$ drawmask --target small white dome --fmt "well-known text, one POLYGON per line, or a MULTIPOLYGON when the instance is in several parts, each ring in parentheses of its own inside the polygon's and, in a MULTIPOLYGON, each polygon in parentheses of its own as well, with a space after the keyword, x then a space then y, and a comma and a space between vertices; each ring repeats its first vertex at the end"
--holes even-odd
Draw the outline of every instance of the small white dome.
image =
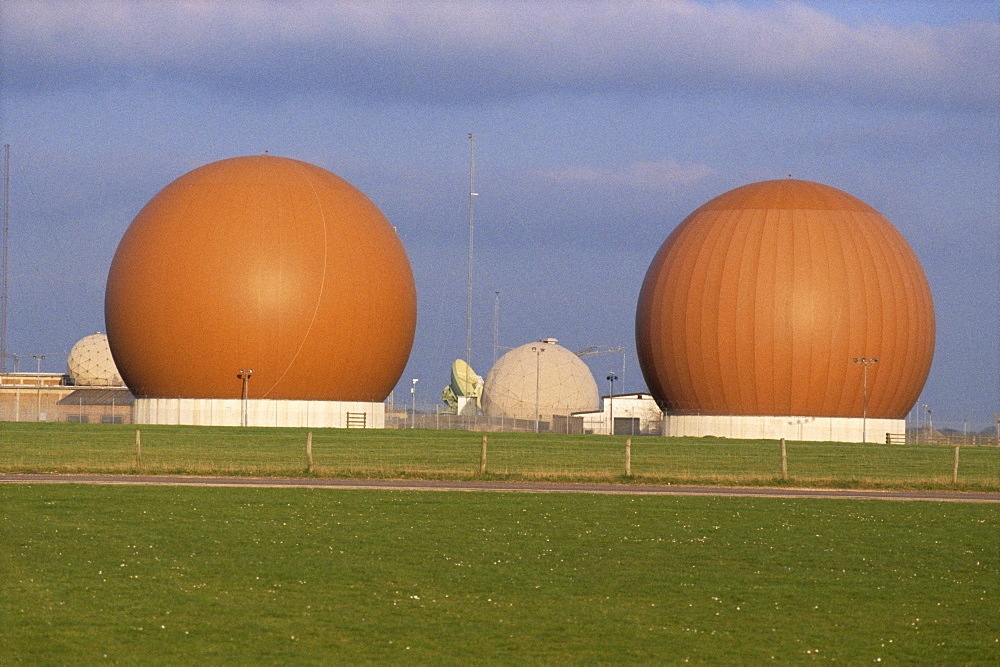
POLYGON ((68 355, 68 372, 74 384, 78 386, 123 386, 123 382, 112 357, 106 334, 96 333, 82 339, 75 344, 68 355))
POLYGON ((483 395, 483 408, 487 416, 534 420, 537 400, 539 418, 548 420, 554 415, 569 415, 575 412, 598 410, 599 406, 598 387, 588 366, 571 351, 555 343, 555 339, 545 339, 512 349, 501 357, 487 375, 483 395))

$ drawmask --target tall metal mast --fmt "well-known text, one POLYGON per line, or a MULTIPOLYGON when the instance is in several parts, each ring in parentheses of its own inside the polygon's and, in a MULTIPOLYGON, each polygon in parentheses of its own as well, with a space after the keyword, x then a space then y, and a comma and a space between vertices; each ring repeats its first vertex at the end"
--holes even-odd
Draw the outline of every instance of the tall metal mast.
POLYGON ((467 322, 465 362, 471 366, 472 316, 472 297, 473 263, 474 217, 474 201, 477 194, 474 190, 475 158, 475 136, 469 132, 468 137, 470 145, 469 190, 469 227, 468 250, 467 297, 467 322))
POLYGON ((7 324, 8 302, 8 252, 9 230, 9 183, 10 161, 10 144, 4 144, 4 196, 3 217, 2 266, 0 270, 2 274, 2 289, 0 289, 0 370, 5 373, 7 369, 7 324))
POLYGON ((500 291, 495 291, 493 326, 493 364, 496 364, 499 346, 498 341, 498 326, 500 302, 500 291))

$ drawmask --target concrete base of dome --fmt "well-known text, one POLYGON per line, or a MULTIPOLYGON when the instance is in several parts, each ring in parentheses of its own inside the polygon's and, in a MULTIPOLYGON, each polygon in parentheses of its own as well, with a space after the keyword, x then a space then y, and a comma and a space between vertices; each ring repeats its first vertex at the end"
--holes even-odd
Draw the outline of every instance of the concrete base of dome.
POLYGON ((385 405, 381 402, 358 402, 253 399, 245 401, 238 399, 143 398, 137 398, 134 405, 133 422, 139 424, 234 426, 334 428, 385 428, 385 405))
POLYGON ((664 415, 664 436, 702 437, 706 436, 747 439, 779 439, 807 441, 859 442, 886 443, 886 434, 905 434, 905 419, 848 418, 834 417, 678 415, 664 415))

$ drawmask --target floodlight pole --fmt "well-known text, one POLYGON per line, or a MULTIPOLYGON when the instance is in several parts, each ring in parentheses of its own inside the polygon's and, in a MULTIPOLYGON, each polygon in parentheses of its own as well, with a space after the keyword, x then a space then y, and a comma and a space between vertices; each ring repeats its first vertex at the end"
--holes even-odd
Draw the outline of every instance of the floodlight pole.
POLYGON ((609 435, 614 435, 614 421, 613 410, 614 382, 617 378, 614 372, 609 372, 607 379, 610 385, 609 402, 609 435))
POLYGON ((863 435, 862 442, 866 442, 867 399, 867 366, 872 363, 877 363, 879 358, 855 358, 852 360, 856 363, 861 363, 863 366, 863 435))
POLYGON ((498 326, 500 303, 499 291, 495 291, 493 322, 493 363, 495 366, 497 359, 497 355, 499 347, 498 342, 498 326))
POLYGON ((31 355, 36 361, 36 389, 37 393, 36 412, 36 421, 40 423, 40 397, 41 387, 40 366, 41 360, 45 359, 46 355, 42 354, 43 355, 31 355))
POLYGON ((544 347, 533 346, 531 350, 536 353, 536 381, 535 404, 535 433, 539 433, 539 397, 540 375, 540 354, 545 351, 544 347))
POLYGON ((2 243, 2 257, 0 257, 0 272, 2 276, 0 280, 0 370, 5 373, 7 369, 7 359, 9 355, 7 349, 7 325, 9 300, 8 296, 9 222, 9 184, 10 162, 10 144, 4 144, 4 189, 2 243))
POLYGON ((242 395, 241 426, 248 426, 248 408, 249 384, 250 376, 254 373, 253 369, 240 369, 238 377, 242 378, 242 395))
POLYGON ((622 356, 622 367, 620 379, 621 381, 620 387, 622 388, 623 394, 626 393, 624 384, 626 368, 626 355, 625 348, 623 347, 621 348, 622 356))
MULTIPOLYGON (((20 408, 19 393, 20 381, 15 385, 14 400, 14 422, 20 422, 20 408)), ((12 354, 8 355, 14 359, 13 373, 18 374, 18 366, 20 359, 23 355, 16 355, 12 354)))
POLYGON ((419 379, 412 379, 411 392, 412 411, 411 416, 411 428, 415 428, 415 389, 417 382, 418 384, 419 379))
POLYGON ((472 326, 472 300, 473 266, 474 214, 474 202, 477 194, 474 190, 475 152, 475 136, 471 133, 467 133, 470 145, 469 182, 469 224, 468 247, 467 278, 467 316, 466 349, 465 360, 467 365, 465 373, 466 387, 469 383, 469 367, 472 363, 471 354, 472 326))
POLYGON ((918 444, 926 439, 923 436, 929 435, 928 434, 925 428, 925 417, 927 413, 928 408, 927 404, 922 404, 923 414, 918 414, 918 444))

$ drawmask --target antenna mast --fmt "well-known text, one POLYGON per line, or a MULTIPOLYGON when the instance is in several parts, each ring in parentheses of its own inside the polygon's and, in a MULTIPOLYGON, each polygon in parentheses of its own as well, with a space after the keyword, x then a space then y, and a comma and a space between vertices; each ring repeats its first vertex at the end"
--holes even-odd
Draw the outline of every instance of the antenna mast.
POLYGON ((475 156, 475 136, 469 132, 468 137, 470 145, 469 190, 469 227, 468 252, 467 299, 466 363, 471 366, 472 314, 472 297, 473 263, 474 214, 474 200, 477 194, 474 190, 475 156))
POLYGON ((0 290, 0 371, 7 372, 7 324, 8 302, 8 251, 9 229, 9 182, 10 160, 10 144, 4 144, 4 193, 3 216, 2 263, 0 270, 2 274, 2 290, 0 290))
POLYGON ((497 355, 499 347, 498 342, 498 326, 500 302, 500 292, 495 290, 493 333, 493 363, 495 366, 497 359, 497 355))

